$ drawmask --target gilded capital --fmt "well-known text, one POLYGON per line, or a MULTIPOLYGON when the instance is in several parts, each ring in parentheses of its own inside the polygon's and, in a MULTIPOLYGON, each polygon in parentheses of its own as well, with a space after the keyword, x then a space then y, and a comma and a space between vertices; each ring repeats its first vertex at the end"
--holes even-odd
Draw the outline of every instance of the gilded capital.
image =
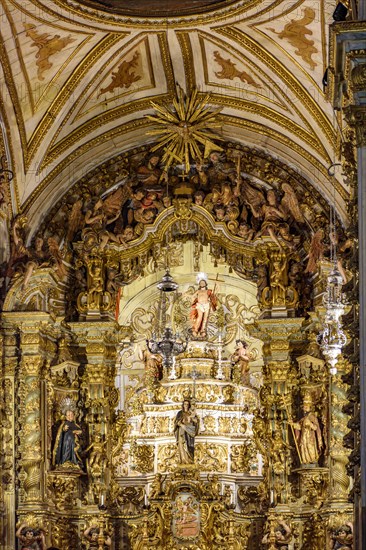
POLYGON ((357 63, 352 70, 350 76, 351 88, 354 93, 360 92, 366 90, 366 63, 357 63))
POLYGON ((347 108, 345 112, 347 121, 349 125, 355 129, 356 135, 356 143, 357 147, 362 147, 366 146, 366 105, 357 106, 353 105, 347 108))

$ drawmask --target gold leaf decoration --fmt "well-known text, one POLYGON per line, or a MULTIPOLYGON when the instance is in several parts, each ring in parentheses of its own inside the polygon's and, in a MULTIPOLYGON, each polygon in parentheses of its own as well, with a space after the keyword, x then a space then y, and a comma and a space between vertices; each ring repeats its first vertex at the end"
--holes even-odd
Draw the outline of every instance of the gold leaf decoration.
POLYGON ((198 96, 198 89, 194 89, 190 97, 186 97, 180 89, 179 98, 174 100, 172 108, 167 107, 150 102, 157 112, 156 115, 147 115, 148 119, 160 126, 160 128, 147 133, 158 136, 157 144, 152 151, 164 148, 162 160, 167 170, 174 161, 185 165, 185 171, 189 172, 191 160, 196 158, 200 161, 208 156, 212 150, 223 150, 212 139, 223 140, 210 130, 221 126, 217 119, 217 114, 222 109, 209 110, 208 105, 210 94, 205 95, 202 99, 198 96))

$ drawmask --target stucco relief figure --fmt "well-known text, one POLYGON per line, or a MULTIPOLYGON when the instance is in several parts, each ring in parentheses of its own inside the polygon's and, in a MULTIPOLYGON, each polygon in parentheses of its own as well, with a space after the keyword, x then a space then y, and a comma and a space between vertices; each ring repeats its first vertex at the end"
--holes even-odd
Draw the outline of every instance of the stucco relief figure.
POLYGON ((178 453, 178 464, 194 464, 194 452, 195 438, 199 431, 199 419, 194 408, 191 404, 191 400, 183 400, 182 408, 176 415, 174 423, 174 433, 176 438, 178 453))
POLYGON ((57 428, 55 442, 53 452, 53 466, 60 466, 66 463, 70 463, 80 467, 82 462, 79 453, 80 444, 79 441, 79 437, 82 433, 82 429, 75 421, 75 415, 73 410, 67 410, 65 416, 65 420, 63 420, 57 428))
POLYGON ((335 531, 331 534, 330 541, 330 547, 329 545, 330 550, 353 550, 353 528, 352 523, 348 522, 340 527, 335 531))
POLYGON ((321 430, 317 416, 312 410, 312 400, 310 396, 305 396, 303 406, 304 416, 297 422, 290 422, 294 428, 300 457, 301 464, 317 464, 323 448, 323 440, 321 430))
MULTIPOLYGON (((288 550, 292 537, 292 531, 290 527, 283 521, 279 521, 279 524, 275 527, 274 534, 275 544, 275 548, 279 550, 288 550)), ((266 533, 262 540, 262 544, 269 545, 271 544, 270 537, 270 533, 266 533)))
POLYGON ((192 324, 192 333, 194 337, 200 336, 205 338, 207 331, 207 325, 210 312, 216 310, 217 304, 217 298, 214 291, 210 290, 205 279, 200 279, 198 286, 198 290, 194 293, 192 298, 190 319, 192 324))
POLYGON ((27 523, 22 523, 17 530, 16 535, 21 545, 20 548, 22 550, 46 550, 46 546, 44 533, 39 529, 34 529, 26 524, 27 523))

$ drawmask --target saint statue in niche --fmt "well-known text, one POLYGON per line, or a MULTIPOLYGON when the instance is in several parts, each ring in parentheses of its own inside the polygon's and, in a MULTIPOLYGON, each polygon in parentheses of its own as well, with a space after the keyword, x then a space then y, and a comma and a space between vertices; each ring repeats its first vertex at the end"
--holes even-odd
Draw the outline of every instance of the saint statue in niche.
POLYGON ((79 453, 80 444, 79 441, 79 437, 82 433, 82 429, 75 421, 75 414, 73 410, 67 410, 65 414, 65 419, 56 428, 56 434, 52 460, 54 466, 60 466, 66 463, 70 463, 80 467, 82 463, 79 453))
POLYGON ((192 298, 190 319, 192 324, 192 333, 194 337, 200 336, 201 337, 206 337, 208 320, 211 310, 215 311, 217 306, 217 298, 215 292, 209 289, 206 280, 202 278, 198 284, 198 290, 194 293, 192 298))
POLYGON ((194 464, 194 450, 195 438, 199 431, 199 419, 194 408, 191 404, 190 400, 187 399, 183 401, 182 408, 176 415, 174 425, 174 432, 176 439, 178 451, 178 464, 194 464))
POLYGON ((298 446, 300 457, 301 464, 317 464, 323 448, 323 442, 322 433, 316 413, 312 410, 313 408, 312 397, 309 395, 305 395, 303 405, 304 416, 297 422, 288 421, 295 430, 295 434, 298 446))

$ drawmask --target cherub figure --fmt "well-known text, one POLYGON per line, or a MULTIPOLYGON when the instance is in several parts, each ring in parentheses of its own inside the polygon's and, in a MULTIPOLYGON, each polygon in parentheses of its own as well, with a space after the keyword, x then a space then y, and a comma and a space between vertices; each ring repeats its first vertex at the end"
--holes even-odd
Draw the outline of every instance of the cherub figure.
POLYGON ((21 550, 46 550, 46 545, 44 532, 40 529, 34 529, 26 524, 27 523, 22 523, 16 532, 16 536, 17 536, 21 544, 21 550))
POLYGON ((347 522, 347 523, 343 525, 331 534, 330 541, 330 550, 353 550, 353 526, 351 522, 347 522))
POLYGON ((112 543, 111 539, 109 535, 104 533, 102 530, 102 533, 97 525, 92 525, 84 531, 84 538, 88 541, 89 545, 89 550, 98 550, 105 547, 111 547, 112 543))
POLYGON ((128 243, 136 238, 136 236, 133 228, 131 225, 127 225, 121 232, 117 233, 117 235, 116 236, 120 243, 121 244, 125 247, 127 247, 127 243, 128 243))
POLYGON ((246 222, 241 222, 239 225, 237 232, 237 235, 241 237, 244 241, 245 242, 249 242, 253 239, 255 232, 246 222))
MULTIPOLYGON (((292 540, 292 531, 290 527, 282 520, 280 520, 274 531, 275 547, 279 550, 288 550, 290 541, 292 540)), ((271 533, 266 533, 262 539, 262 543, 267 545, 271 544, 271 533)))
POLYGON ((271 457, 275 473, 281 473, 285 469, 286 449, 288 451, 292 450, 291 446, 290 446, 285 442, 279 429, 275 429, 272 434, 271 447, 271 457))

